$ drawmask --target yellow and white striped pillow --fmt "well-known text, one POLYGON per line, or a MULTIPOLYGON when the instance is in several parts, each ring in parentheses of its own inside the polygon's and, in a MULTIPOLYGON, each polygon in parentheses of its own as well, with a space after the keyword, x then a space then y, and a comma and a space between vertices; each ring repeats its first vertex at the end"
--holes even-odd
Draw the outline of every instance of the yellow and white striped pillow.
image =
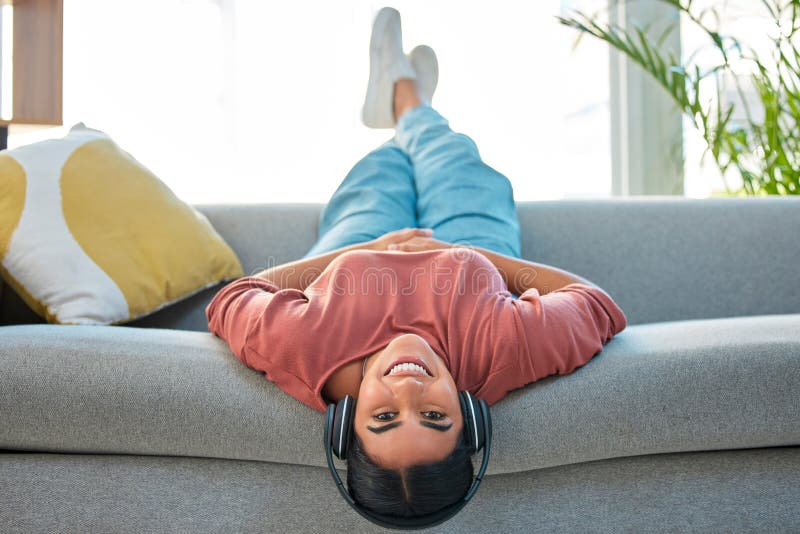
POLYGON ((81 123, 74 126, 64 138, 44 141, 0 153, 0 274, 31 308, 51 324, 121 324, 149 314, 222 281, 243 276, 242 267, 236 255, 201 213, 176 197, 167 186, 102 132, 87 128, 81 123))

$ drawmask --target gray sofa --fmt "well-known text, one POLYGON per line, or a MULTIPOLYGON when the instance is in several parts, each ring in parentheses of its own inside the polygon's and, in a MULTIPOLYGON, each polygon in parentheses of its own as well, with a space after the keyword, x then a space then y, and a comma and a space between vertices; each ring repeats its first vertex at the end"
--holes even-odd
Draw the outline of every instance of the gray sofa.
MULTIPOLYGON (((586 365, 568 376, 550 377, 513 392, 493 407, 494 445, 487 476, 474 499, 455 518, 432 530, 439 532, 736 531, 800 531, 800 198, 692 199, 673 197, 631 197, 610 199, 518 202, 525 258, 564 268, 589 278, 609 292, 626 312, 630 325, 586 365)), ((0 488, 0 532, 336 532, 380 531, 345 505, 326 470, 322 445, 323 415, 302 405, 236 359, 223 341, 208 333, 203 310, 222 284, 126 326, 89 327, 44 325, 8 287, 0 289, 0 488)), ((238 254, 248 274, 301 256, 314 243, 321 204, 197 205, 238 254)))

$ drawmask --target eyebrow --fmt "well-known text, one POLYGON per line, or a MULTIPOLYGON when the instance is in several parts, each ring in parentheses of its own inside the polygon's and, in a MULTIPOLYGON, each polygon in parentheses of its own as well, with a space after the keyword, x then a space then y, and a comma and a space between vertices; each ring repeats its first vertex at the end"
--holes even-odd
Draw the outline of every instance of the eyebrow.
MULTIPOLYGON (((377 427, 366 426, 368 430, 374 433, 379 434, 386 432, 403 424, 402 422, 395 422, 377 427)), ((445 432, 449 430, 453 425, 452 423, 445 425, 439 425, 431 422, 425 421, 420 422, 421 425, 441 432, 445 432)))

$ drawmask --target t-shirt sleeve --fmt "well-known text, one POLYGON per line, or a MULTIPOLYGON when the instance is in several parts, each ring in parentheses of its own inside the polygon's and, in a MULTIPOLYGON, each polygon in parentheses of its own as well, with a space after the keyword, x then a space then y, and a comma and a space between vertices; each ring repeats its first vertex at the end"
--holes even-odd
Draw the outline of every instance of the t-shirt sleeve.
POLYGON ((519 298, 519 308, 528 347, 526 361, 521 362, 524 372, 536 380, 555 374, 568 374, 589 361, 593 356, 602 351, 603 346, 626 327, 628 321, 622 310, 606 292, 600 288, 578 283, 573 283, 543 295, 534 288, 526 290, 519 298))
POLYGON ((323 348, 329 338, 322 335, 309 336, 309 324, 316 321, 306 321, 308 298, 301 290, 290 288, 280 289, 273 283, 257 277, 243 277, 229 284, 221 289, 205 309, 210 332, 226 341, 233 353, 249 368, 265 373, 266 377, 287 393, 314 409, 325 412, 326 406, 313 387, 317 376, 325 371, 312 356, 317 353, 310 344, 318 342, 323 348))
POLYGON ((247 342, 248 334, 259 320, 265 309, 279 289, 275 284, 259 277, 250 276, 237 279, 222 288, 207 306, 205 310, 209 331, 227 342, 233 353, 246 365, 250 365, 247 360, 247 342))

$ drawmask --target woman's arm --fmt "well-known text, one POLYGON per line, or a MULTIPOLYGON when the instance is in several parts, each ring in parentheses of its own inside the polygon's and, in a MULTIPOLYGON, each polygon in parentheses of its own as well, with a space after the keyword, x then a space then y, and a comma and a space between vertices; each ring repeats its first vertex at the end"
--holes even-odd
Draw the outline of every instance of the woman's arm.
POLYGON ((303 291, 318 277, 331 261, 343 253, 353 250, 386 250, 390 244, 406 241, 416 236, 421 237, 430 236, 433 230, 421 228, 407 228, 387 233, 376 239, 343 247, 330 252, 308 258, 286 263, 265 269, 253 275, 273 283, 280 289, 293 288, 303 291))
POLYGON ((575 274, 555 267, 508 256, 479 247, 471 245, 454 244, 427 237, 411 237, 407 241, 390 245, 389 250, 415 251, 459 247, 469 248, 477 251, 486 256, 498 270, 512 293, 520 295, 529 288, 535 288, 543 295, 572 283, 580 283, 595 287, 599 287, 590 281, 575 274))
POLYGON ((308 258, 282 264, 261 271, 253 275, 273 283, 280 289, 294 288, 303 291, 318 277, 331 261, 344 252, 368 248, 366 243, 359 243, 334 250, 330 252, 308 258))
POLYGON ((595 287, 599 287, 590 281, 571 272, 548 265, 508 256, 475 246, 470 247, 486 256, 494 265, 503 277, 510 291, 516 295, 520 295, 529 288, 536 288, 542 295, 573 283, 580 283, 595 287))

